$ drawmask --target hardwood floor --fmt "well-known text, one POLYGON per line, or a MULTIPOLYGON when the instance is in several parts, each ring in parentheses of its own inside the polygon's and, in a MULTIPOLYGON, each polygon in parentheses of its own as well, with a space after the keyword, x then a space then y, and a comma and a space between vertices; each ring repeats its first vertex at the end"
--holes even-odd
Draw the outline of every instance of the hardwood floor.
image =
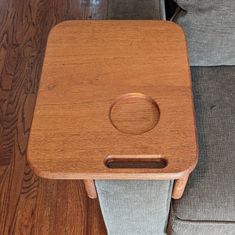
POLYGON ((105 230, 98 204, 96 200, 90 200, 86 197, 82 181, 53 181, 37 178, 29 168, 25 160, 27 143, 38 86, 48 31, 58 22, 69 19, 93 19, 104 18, 106 13, 106 0, 101 0, 98 5, 92 1, 66 0, 1 0, 0 5, 0 85, 0 135, 0 162, 2 175, 0 179, 0 235, 21 234, 25 235, 32 234, 44 235, 59 234, 105 234, 105 230))
MULTIPOLYGON (((115 18, 116 5, 108 4, 106 0, 0 0, 0 7, 0 176, 0 235, 20 234, 25 235, 60 235, 64 234, 75 235, 93 235, 106 234, 104 225, 97 201, 88 199, 85 194, 83 183, 79 181, 58 181, 41 179, 35 176, 28 166, 26 160, 26 154, 27 144, 39 82, 47 36, 50 29, 60 21, 72 19, 94 19, 115 18), (109 8, 111 13, 107 14, 109 8)), ((143 18, 140 12, 136 18, 143 18)), ((155 14, 151 6, 152 18, 155 14)), ((119 7, 118 14, 122 14, 119 7)), ((153 7, 157 4, 149 4, 153 7)), ((153 2, 158 0, 148 0, 153 2)), ((140 5, 138 9, 142 9, 140 5)))

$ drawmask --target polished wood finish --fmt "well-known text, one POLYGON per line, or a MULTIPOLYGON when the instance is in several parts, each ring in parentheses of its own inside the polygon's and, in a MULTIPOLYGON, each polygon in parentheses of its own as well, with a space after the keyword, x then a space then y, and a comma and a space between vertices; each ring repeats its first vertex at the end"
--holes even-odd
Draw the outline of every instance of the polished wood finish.
POLYGON ((29 144, 28 153, 28 160, 35 173, 42 177, 54 179, 178 179, 190 173, 195 167, 197 160, 194 119, 191 85, 185 38, 184 34, 180 27, 173 23, 161 21, 69 21, 58 24, 50 33, 45 58, 29 144), (163 158, 167 163, 166 168, 122 168, 111 169, 105 166, 104 162, 108 157, 117 155, 126 158, 163 158))
MULTIPOLYGON (((83 182, 79 181, 46 180, 39 178, 31 171, 26 162, 26 148, 39 81, 48 32, 54 25, 61 21, 70 19, 102 19, 110 15, 107 11, 107 5, 115 12, 113 4, 105 0, 94 1, 68 0, 1 0, 0 7, 0 109, 0 235, 7 235, 21 234, 26 235, 49 235, 53 234, 62 235, 93 235, 106 234, 98 204, 96 200, 88 200, 85 194, 83 182)), ((148 14, 143 5, 136 18, 143 19, 143 13, 148 14)), ((154 2, 159 0, 152 0, 148 2, 154 2)))
POLYGON ((82 181, 45 180, 37 177, 30 169, 26 161, 26 149, 37 91, 48 33, 53 26, 63 20, 70 19, 104 18, 106 14, 106 1, 100 0, 99 2, 74 0, 1 0, 0 5, 0 175, 0 235, 7 235, 65 235, 102 235, 106 234, 104 225, 97 200, 91 200, 87 198, 84 186, 82 181))
POLYGON ((111 106, 109 112, 109 117, 110 121, 114 128, 115 128, 121 132, 128 134, 140 135, 153 129, 157 124, 160 118, 160 111, 158 106, 156 102, 152 98, 142 94, 138 93, 128 93, 130 94, 122 95, 117 98, 111 106))
MULTIPOLYGON (((26 147, 33 114, 34 105, 36 97, 48 32, 56 24, 61 21, 71 19, 102 19, 108 16, 112 17, 116 6, 111 4, 113 0, 108 4, 112 10, 112 14, 107 13, 107 0, 92 1, 70 0, 1 0, 0 7, 0 98, 0 212, 0 235, 49 235, 53 234, 62 235, 102 235, 106 234, 104 226, 97 201, 87 199, 83 182, 78 180, 50 180, 38 178, 31 170, 26 162, 26 147)), ((142 5, 136 18, 140 19, 147 18, 141 14, 149 14, 142 5)))

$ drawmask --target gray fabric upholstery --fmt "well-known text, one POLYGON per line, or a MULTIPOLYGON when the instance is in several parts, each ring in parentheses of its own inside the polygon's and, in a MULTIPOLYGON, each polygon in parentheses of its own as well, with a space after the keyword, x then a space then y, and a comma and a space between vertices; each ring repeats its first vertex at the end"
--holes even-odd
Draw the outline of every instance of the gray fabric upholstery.
POLYGON ((185 192, 181 200, 175 200, 173 204, 171 222, 169 226, 169 234, 176 235, 205 235, 214 235, 235 234, 235 185, 234 181, 235 175, 235 67, 228 66, 224 67, 195 67, 191 68, 196 115, 199 149, 199 161, 195 170, 192 174, 187 185, 185 192))
MULTIPOLYGON (((109 235, 163 235, 167 222, 172 186, 172 181, 106 181, 96 180, 96 186, 102 212, 106 226, 109 235)), ((128 0, 124 1, 115 0, 109 1, 108 8, 108 19, 164 19, 165 13, 162 11, 164 0, 154 1, 144 0, 128 0)))
POLYGON ((235 233, 235 223, 231 222, 223 221, 187 221, 181 220, 175 216, 172 216, 169 223, 169 230, 167 234, 172 235, 234 235, 235 233))
POLYGON ((166 225, 167 225, 172 186, 172 181, 114 181, 96 180, 96 186, 100 204, 107 230, 109 235, 161 235, 165 234, 166 225))
POLYGON ((235 0, 228 0, 224 1, 220 0, 174 0, 188 13, 184 14, 180 14, 176 21, 178 23, 182 26, 186 34, 190 57, 190 64, 193 65, 203 66, 224 65, 235 65, 235 0))
POLYGON ((202 220, 235 221, 235 130, 235 66, 231 67, 195 67, 191 69, 195 104, 199 149, 199 161, 197 167, 191 176, 182 199, 174 202, 174 207, 177 217, 186 220, 202 220))
POLYGON ((130 20, 139 19, 143 20, 158 19, 165 19, 165 13, 163 10, 163 6, 164 0, 152 1, 154 0, 144 0, 146 1, 140 0, 110 0, 108 6, 108 13, 107 17, 108 19, 123 20, 130 20))

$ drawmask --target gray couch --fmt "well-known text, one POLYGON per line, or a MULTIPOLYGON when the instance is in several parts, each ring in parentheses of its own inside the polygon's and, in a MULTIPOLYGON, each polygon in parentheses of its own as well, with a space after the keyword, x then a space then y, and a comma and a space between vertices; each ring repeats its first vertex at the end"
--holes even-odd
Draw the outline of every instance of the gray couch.
POLYGON ((185 192, 182 199, 173 202, 168 230, 170 234, 180 235, 189 234, 211 235, 235 234, 235 46, 235 2, 230 0, 226 1, 215 0, 211 1, 207 0, 203 1, 195 0, 177 0, 178 4, 187 12, 179 14, 177 21, 184 29, 186 36, 189 49, 191 68, 198 134, 199 150, 199 162, 197 167, 191 176, 185 192))
POLYGON ((197 167, 190 177, 186 190, 181 200, 175 200, 172 204, 171 216, 169 228, 169 234, 182 235, 186 234, 189 235, 210 235, 235 234, 235 186, 234 182, 235 172, 235 66, 221 66, 217 67, 191 67, 196 114, 199 148, 199 161, 197 167))
POLYGON ((186 34, 190 57, 191 70, 196 116, 197 133, 199 146, 199 163, 190 178, 182 199, 171 201, 170 198, 172 186, 172 181, 96 181, 99 199, 109 235, 143 235, 162 234, 181 235, 235 235, 235 124, 235 1, 231 0, 226 1, 216 0, 178 0, 177 2, 185 11, 180 13, 176 19, 177 23, 182 26, 186 34))

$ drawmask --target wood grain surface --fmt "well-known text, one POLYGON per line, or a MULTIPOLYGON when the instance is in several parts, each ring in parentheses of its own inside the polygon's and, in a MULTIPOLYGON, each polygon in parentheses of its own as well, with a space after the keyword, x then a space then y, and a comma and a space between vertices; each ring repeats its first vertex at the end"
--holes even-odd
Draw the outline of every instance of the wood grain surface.
POLYGON ((127 21, 107 20, 105 21, 65 21, 54 27, 49 36, 31 132, 28 149, 28 160, 35 173, 42 177, 54 179, 177 179, 189 174, 195 167, 197 160, 197 152, 191 83, 185 37, 181 28, 174 23, 163 21, 127 21), (140 158, 163 158, 167 163, 166 167, 157 168, 107 168, 103 162, 111 156, 133 160, 140 158))
POLYGON ((54 234, 61 235, 101 235, 106 234, 104 226, 97 201, 87 199, 82 181, 73 181, 69 180, 63 181, 41 179, 35 176, 28 166, 26 160, 26 149, 38 87, 48 32, 55 25, 63 20, 82 19, 125 18, 129 15, 138 19, 157 19, 158 5, 158 0, 149 0, 148 6, 142 1, 129 1, 128 11, 116 7, 126 5, 126 0, 115 0, 115 2, 111 0, 29 0, 0 0, 0 7, 0 235, 50 235, 54 234), (138 5, 139 12, 131 4, 138 5))

